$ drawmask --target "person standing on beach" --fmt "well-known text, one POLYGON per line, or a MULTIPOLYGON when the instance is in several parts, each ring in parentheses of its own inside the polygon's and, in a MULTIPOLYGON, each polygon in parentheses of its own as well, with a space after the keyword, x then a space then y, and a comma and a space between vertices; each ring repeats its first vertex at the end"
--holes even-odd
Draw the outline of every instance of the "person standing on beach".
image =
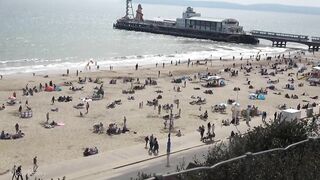
POLYGON ((125 115, 124 118, 124 123, 123 130, 126 131, 127 129, 127 122, 126 124, 127 120, 125 115))
POLYGON ((46 117, 46 122, 48 125, 49 119, 49 112, 47 112, 46 117))
POLYGON ((53 96, 51 102, 52 102, 52 106, 55 102, 55 97, 53 96))
POLYGON ((67 69, 67 76, 69 76, 69 69, 67 69))
POLYGON ((37 161, 37 157, 36 155, 33 159, 33 172, 36 172, 38 168, 37 161))
POLYGON ((138 70, 138 62, 135 66, 135 70, 138 70))
POLYGON ((180 100, 178 98, 176 103, 177 105, 177 109, 179 109, 180 100))
POLYGON ((86 114, 88 114, 89 107, 90 107, 88 102, 87 101, 86 108, 86 114))
POLYGON ((19 131, 19 124, 17 123, 16 122, 15 127, 16 133, 20 132, 19 131))
POLYGON ((22 106, 20 104, 19 109, 19 113, 23 112, 22 111, 22 106))

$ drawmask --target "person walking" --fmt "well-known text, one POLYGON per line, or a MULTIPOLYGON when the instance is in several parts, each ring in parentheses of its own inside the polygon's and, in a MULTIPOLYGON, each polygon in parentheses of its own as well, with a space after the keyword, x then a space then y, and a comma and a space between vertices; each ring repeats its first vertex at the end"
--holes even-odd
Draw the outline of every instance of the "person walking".
POLYGON ((147 135, 145 138, 145 148, 147 148, 147 145, 149 141, 149 137, 147 135))
POLYGON ((89 106, 90 108, 88 101, 86 104, 86 114, 88 114, 89 106))
POLYGON ((157 154, 159 153, 159 145, 156 137, 154 140, 154 151, 153 152, 157 154))
POLYGON ((12 180, 16 179, 16 165, 14 165, 12 169, 12 180))
POLYGON ((152 134, 149 139, 149 151, 152 151, 153 150, 154 142, 153 134, 152 134))
POLYGON ((21 180, 23 180, 22 172, 22 168, 21 165, 17 167, 19 168, 16 169, 16 180, 19 180, 21 177, 21 180))
POLYGON ((265 122, 266 122, 265 119, 266 121, 267 113, 264 111, 262 115, 262 121, 265 122))
POLYGON ((38 168, 37 160, 37 156, 36 155, 33 159, 33 172, 36 172, 38 168))
POLYGON ((200 131, 201 141, 203 140, 204 133, 204 129, 201 127, 200 131))

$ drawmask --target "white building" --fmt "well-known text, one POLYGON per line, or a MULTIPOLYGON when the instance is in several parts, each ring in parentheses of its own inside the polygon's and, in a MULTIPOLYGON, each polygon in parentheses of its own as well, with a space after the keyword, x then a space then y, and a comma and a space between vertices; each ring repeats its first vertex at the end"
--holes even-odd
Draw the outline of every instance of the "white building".
POLYGON ((183 13, 182 18, 177 18, 177 26, 181 28, 191 29, 215 32, 235 34, 242 34, 243 32, 243 27, 239 25, 238 21, 234 19, 217 19, 201 17, 201 13, 197 13, 190 7, 188 7, 186 11, 183 13))

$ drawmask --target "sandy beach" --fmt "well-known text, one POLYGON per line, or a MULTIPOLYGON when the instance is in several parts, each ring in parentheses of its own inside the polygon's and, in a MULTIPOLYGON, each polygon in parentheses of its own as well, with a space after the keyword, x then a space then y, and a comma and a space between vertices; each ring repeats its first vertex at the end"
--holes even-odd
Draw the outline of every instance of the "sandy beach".
MULTIPOLYGON (((0 174, 5 174, 16 164, 25 167, 32 167, 32 158, 37 156, 39 165, 46 165, 81 158, 86 147, 97 147, 100 153, 107 153, 112 150, 121 149, 139 144, 143 145, 145 137, 152 134, 159 139, 166 138, 169 130, 164 128, 164 121, 163 116, 171 114, 163 109, 158 115, 158 107, 148 106, 146 101, 151 101, 161 95, 162 97, 158 100, 160 105, 173 104, 172 114, 177 114, 181 108, 181 117, 174 120, 173 136, 180 130, 183 135, 193 133, 203 124, 206 128, 208 122, 214 123, 216 128, 223 129, 222 120, 231 119, 231 106, 227 106, 226 113, 211 112, 211 106, 222 103, 227 103, 228 99, 238 100, 242 109, 246 109, 248 105, 254 105, 261 111, 267 111, 267 120, 273 119, 274 112, 279 111, 278 106, 285 103, 288 108, 296 108, 298 104, 304 105, 308 103, 319 103, 319 100, 310 98, 319 95, 319 86, 311 86, 300 74, 296 76, 298 68, 286 69, 288 66, 283 58, 267 60, 263 55, 260 61, 243 59, 228 60, 222 61, 217 60, 210 62, 201 61, 198 66, 194 60, 189 66, 185 62, 175 65, 175 63, 155 66, 141 66, 136 70, 132 67, 110 70, 101 70, 83 71, 76 77, 76 72, 71 71, 68 77, 60 74, 49 74, 47 78, 43 74, 30 74, 5 76, 0 81, 0 105, 5 104, 5 109, 0 111, 0 131, 7 133, 15 133, 15 124, 18 123, 20 129, 25 135, 21 139, 0 140, 0 147, 1 153, 0 174), (100 88, 101 83, 88 82, 89 77, 94 80, 98 78, 103 81, 104 99, 96 101, 88 102, 90 106, 87 115, 85 109, 77 109, 72 107, 80 103, 85 103, 80 99, 92 96, 95 87, 100 88), (131 131, 117 135, 108 136, 105 132, 101 134, 93 133, 93 125, 102 122, 105 128, 111 123, 115 123, 122 128, 124 123, 124 117, 126 117, 126 126, 131 131), (225 79, 226 86, 222 87, 206 88, 202 86, 205 82, 199 79, 198 73, 209 73, 218 75, 225 79), (30 96, 23 96, 22 88, 35 86, 39 90, 39 84, 49 84, 49 80, 61 87, 61 91, 55 91, 51 92, 41 91, 30 96), (265 100, 249 100, 249 94, 274 84, 277 90, 269 90, 265 100), (135 90, 135 94, 123 94, 123 90, 128 90, 135 86, 143 86, 148 77, 155 81, 158 85, 147 85, 141 90, 135 90), (18 108, 22 105, 22 112, 26 109, 26 99, 33 112, 33 117, 26 119, 20 118, 18 108), (269 73, 276 71, 269 67, 277 61, 283 63, 277 66, 279 71, 275 76, 269 75, 262 76, 259 72, 261 68, 267 68, 269 73), (59 96, 72 96, 72 102, 51 102, 53 95, 57 100, 59 96), (49 122, 54 121, 61 125, 53 128, 47 128, 43 126, 49 111, 49 122), (206 103, 202 105, 191 105, 190 102, 195 100, 192 96, 206 98, 206 103), (12 96, 16 91, 17 104, 10 106, 6 104, 8 97, 12 96), (190 80, 186 80, 186 88, 183 83, 172 83, 172 80, 183 76, 190 77, 190 80), (294 79, 295 90, 284 89, 290 78, 294 79), (72 82, 74 87, 84 87, 79 92, 68 89, 72 86, 65 86, 64 82, 72 82), (237 76, 231 76, 229 72, 225 72, 226 67, 239 72, 237 76), (106 106, 117 100, 122 100, 113 109, 106 106), (247 73, 240 66, 248 67, 251 62, 252 71, 247 73), (297 95, 299 99, 286 98, 284 94, 297 95), (208 111, 208 117, 206 121, 198 117, 208 111), (83 84, 77 83, 80 76, 83 80, 87 76, 87 82, 83 84), (123 83, 124 78, 134 78, 133 82, 123 83), (268 84, 268 80, 279 81, 279 83, 273 84, 268 84), (204 94, 205 90, 212 90, 214 94, 204 94), (247 78, 254 87, 250 90, 247 78), (239 87, 241 91, 235 92, 234 87, 239 87), (112 79, 116 80, 116 84, 109 83, 112 79), (175 102, 179 98, 179 109, 175 102), (138 106, 143 101, 143 108, 138 106), (308 96, 301 96, 306 92, 308 96), (135 100, 127 98, 133 96, 135 100), (281 95, 274 94, 280 91, 281 95), (286 71, 280 72, 280 68, 286 71), (84 114, 80 118, 80 112, 84 114), (299 87, 300 82, 304 85, 299 87), (136 81, 138 77, 140 84, 136 81), (180 88, 180 93, 176 90, 180 88)), ((316 59, 319 64, 320 53, 306 55, 294 54, 290 56, 293 61, 300 65, 304 64, 308 68, 304 73, 311 71, 312 67, 311 61, 316 59)), ((249 124, 262 125, 261 116, 255 116, 249 124)), ((306 111, 302 110, 302 114, 304 117, 306 111)), ((240 123, 245 123, 243 117, 240 123)), ((318 113, 319 107, 314 111, 318 113)), ((286 54, 285 59, 290 58, 286 54)))

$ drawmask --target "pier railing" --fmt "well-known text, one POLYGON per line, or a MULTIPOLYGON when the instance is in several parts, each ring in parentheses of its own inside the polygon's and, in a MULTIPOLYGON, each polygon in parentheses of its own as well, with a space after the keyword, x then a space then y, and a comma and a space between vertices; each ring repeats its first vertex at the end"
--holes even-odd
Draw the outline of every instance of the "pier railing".
POLYGON ((284 33, 280 33, 264 31, 253 30, 253 31, 249 32, 253 35, 258 37, 271 38, 278 39, 282 39, 290 41, 290 40, 299 41, 308 41, 309 39, 309 37, 305 35, 290 34, 284 33))
POLYGON ((320 44, 320 37, 311 37, 312 42, 319 42, 320 44))

